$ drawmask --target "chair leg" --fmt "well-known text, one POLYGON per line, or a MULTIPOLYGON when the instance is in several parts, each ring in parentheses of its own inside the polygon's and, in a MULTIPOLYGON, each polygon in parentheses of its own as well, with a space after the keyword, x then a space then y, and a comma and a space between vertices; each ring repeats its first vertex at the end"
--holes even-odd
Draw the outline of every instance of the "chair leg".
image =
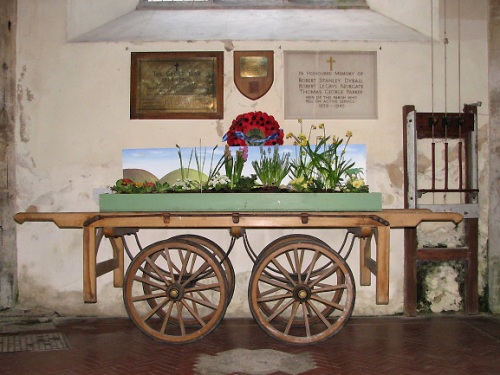
POLYGON ((465 279, 465 285, 464 308, 466 314, 477 314, 479 310, 478 301, 478 218, 469 218, 465 220, 465 227, 466 245, 468 249, 468 255, 465 279))
POLYGON ((404 301, 404 312, 406 316, 412 317, 416 316, 417 294, 417 232, 416 228, 405 228, 404 231, 404 301))

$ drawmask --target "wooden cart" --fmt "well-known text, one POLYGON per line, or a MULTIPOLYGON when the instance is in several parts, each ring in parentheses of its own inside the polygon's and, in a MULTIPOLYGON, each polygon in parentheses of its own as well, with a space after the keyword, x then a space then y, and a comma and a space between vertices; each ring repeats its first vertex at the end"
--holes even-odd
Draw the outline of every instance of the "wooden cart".
POLYGON ((86 303, 97 302, 96 277, 113 271, 115 287, 123 287, 124 303, 129 316, 139 329, 150 337, 169 343, 186 343, 202 338, 216 328, 222 319, 234 291, 235 275, 229 256, 236 238, 242 238, 246 249, 254 263, 249 284, 248 297, 252 315, 264 331, 283 342, 295 344, 311 344, 330 338, 342 329, 352 314, 355 298, 355 285, 352 273, 346 261, 356 239, 360 242, 360 286, 371 285, 371 274, 376 276, 376 304, 389 304, 390 228, 413 228, 423 221, 449 221, 458 224, 463 217, 456 213, 438 213, 427 210, 401 210, 397 209, 374 212, 117 212, 95 212, 19 213, 15 215, 16 222, 53 222, 60 228, 83 228, 83 298, 86 303), (345 229, 345 240, 339 251, 334 250, 326 243, 308 234, 292 234, 276 239, 257 254, 252 250, 245 229, 272 229, 345 229), (210 239, 197 235, 186 234, 171 237, 142 248, 138 239, 139 229, 228 229, 232 239, 230 248, 226 251, 210 239), (102 238, 109 238, 114 254, 109 260, 97 262, 97 255, 102 238), (126 236, 135 236, 140 249, 138 255, 131 255, 126 240, 126 236), (124 252, 132 258, 124 276, 124 252), (372 259, 372 241, 375 245, 375 257, 372 259))

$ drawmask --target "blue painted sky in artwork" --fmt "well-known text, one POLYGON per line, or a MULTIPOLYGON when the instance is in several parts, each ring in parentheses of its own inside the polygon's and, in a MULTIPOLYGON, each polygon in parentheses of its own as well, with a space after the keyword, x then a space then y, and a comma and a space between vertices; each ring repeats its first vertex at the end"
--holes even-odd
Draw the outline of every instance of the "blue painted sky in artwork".
MULTIPOLYGON (((172 171, 180 168, 179 149, 175 148, 148 148, 146 149, 124 149, 122 152, 123 169, 141 169, 146 170, 153 174, 159 179, 168 173, 172 171)), ((203 170, 207 175, 211 167, 213 168, 222 156, 224 152, 224 147, 220 146, 216 148, 210 147, 201 147, 196 148, 199 164, 203 166, 203 170)), ((366 171, 366 145, 362 144, 349 144, 346 149, 345 159, 355 161, 355 166, 366 171)), ((248 160, 245 164, 243 171, 243 175, 248 176, 255 173, 250 161, 260 160, 260 149, 257 145, 253 147, 249 147, 248 160)), ((188 167, 197 170, 197 165, 194 148, 181 148, 182 161, 184 169, 188 167)), ((290 153, 292 159, 296 158, 298 150, 298 146, 279 146, 280 153, 290 153)), ((240 147, 230 147, 233 153, 240 147)), ((266 152, 270 147, 263 147, 266 152)), ((223 175, 224 171, 222 168, 221 172, 223 175)))

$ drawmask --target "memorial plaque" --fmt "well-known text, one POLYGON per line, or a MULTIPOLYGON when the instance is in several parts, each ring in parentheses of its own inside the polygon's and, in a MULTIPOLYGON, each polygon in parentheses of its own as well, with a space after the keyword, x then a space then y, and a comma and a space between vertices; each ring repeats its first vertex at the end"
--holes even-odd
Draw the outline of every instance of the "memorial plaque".
POLYGON ((377 57, 376 52, 354 52, 334 51, 330 52, 286 51, 285 56, 285 118, 324 119, 377 119, 377 57))
POLYGON ((135 119, 208 119, 223 118, 223 52, 148 52, 144 53, 131 53, 131 99, 130 118, 135 119))
POLYGON ((274 51, 234 51, 234 81, 236 86, 241 93, 248 98, 254 100, 259 99, 267 93, 271 87, 274 81, 274 51))

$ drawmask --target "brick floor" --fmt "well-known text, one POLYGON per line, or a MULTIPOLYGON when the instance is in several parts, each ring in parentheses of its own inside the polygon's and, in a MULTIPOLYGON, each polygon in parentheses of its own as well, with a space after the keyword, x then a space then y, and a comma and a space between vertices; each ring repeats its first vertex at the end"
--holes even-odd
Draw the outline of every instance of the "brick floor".
MULTIPOLYGON (((500 318, 487 315, 472 316, 454 315, 432 315, 413 318, 397 317, 352 317, 340 333, 325 342, 310 346, 293 346, 284 344, 270 337, 251 319, 226 319, 208 336, 196 342, 182 345, 173 345, 155 341, 144 335, 126 318, 103 319, 56 319, 54 328, 49 328, 47 332, 59 332, 65 337, 70 347, 64 350, 42 351, 26 351, 11 353, 0 353, 0 375, 34 374, 104 374, 108 375, 119 374, 195 374, 194 367, 199 354, 215 355, 236 348, 253 350, 268 349, 289 353, 307 353, 313 356, 316 368, 303 373, 304 375, 343 374, 456 374, 500 374, 500 318)), ((236 363, 235 370, 231 375, 248 375, 239 371, 236 363)), ((287 373, 274 371, 271 375, 282 375, 287 373)), ((11 332, 2 335, 16 334, 11 332)))

